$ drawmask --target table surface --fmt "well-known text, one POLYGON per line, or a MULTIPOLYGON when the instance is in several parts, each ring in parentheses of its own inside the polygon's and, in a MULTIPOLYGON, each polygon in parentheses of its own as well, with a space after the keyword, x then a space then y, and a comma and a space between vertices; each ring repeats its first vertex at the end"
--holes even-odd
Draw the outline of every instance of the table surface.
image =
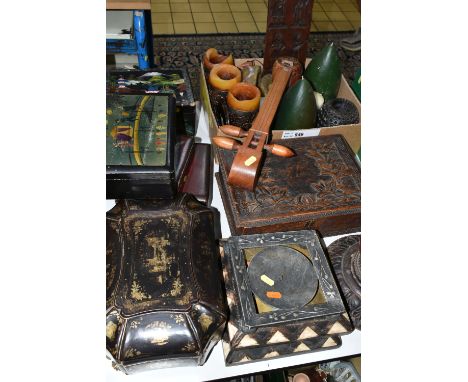
MULTIPOLYGON (((202 366, 191 366, 154 370, 128 376, 119 371, 114 370, 111 366, 111 362, 107 360, 108 365, 106 375, 106 381, 157 382, 163 381, 168 382, 199 382, 231 377, 248 374, 252 374, 270 370, 290 367, 298 365, 313 363, 361 354, 361 333, 358 329, 342 337, 342 347, 323 351, 305 353, 274 359, 265 360, 234 366, 225 366, 221 341, 214 348, 206 363, 202 366)), ((221 228, 223 237, 227 238, 231 236, 226 216, 216 181, 214 181, 212 206, 219 210, 221 217, 221 228)), ((198 127, 197 136, 201 138, 201 143, 211 143, 209 138, 208 125, 202 108, 198 127)), ((346 235, 323 238, 327 246, 338 238, 346 235)), ((114 205, 114 201, 107 199, 106 204, 108 210, 114 205)), ((215 162, 214 172, 218 172, 218 166, 215 162)))

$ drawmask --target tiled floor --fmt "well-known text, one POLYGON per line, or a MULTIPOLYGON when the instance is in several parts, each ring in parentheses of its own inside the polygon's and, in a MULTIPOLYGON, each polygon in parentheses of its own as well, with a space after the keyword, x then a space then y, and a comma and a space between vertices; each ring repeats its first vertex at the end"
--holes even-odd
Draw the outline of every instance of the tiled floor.
MULTIPOLYGON (((159 34, 236 33, 266 32, 267 8, 268 0, 151 0, 152 6, 152 12, 153 34, 159 34)), ((314 0, 311 31, 348 31, 356 29, 360 26, 360 14, 358 10, 356 0, 314 0)))

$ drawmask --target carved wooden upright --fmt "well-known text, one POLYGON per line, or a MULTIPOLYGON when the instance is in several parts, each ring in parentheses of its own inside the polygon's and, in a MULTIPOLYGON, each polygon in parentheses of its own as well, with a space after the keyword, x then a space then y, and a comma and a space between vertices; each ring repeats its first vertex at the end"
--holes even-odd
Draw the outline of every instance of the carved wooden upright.
POLYGON ((265 38, 264 61, 264 70, 270 72, 273 64, 278 57, 283 56, 289 56, 296 57, 304 66, 307 53, 312 13, 313 0, 269 0, 268 5, 268 9, 267 30, 265 38))

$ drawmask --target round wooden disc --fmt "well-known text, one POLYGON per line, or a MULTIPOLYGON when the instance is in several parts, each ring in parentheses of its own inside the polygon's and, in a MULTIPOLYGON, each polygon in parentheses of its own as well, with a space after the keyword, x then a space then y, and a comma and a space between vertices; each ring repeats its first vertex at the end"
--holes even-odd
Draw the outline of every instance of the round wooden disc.
POLYGON ((311 301, 317 292, 318 284, 318 279, 314 270, 313 265, 307 257, 298 251, 286 246, 276 246, 267 248, 256 254, 251 261, 247 269, 249 284, 252 291, 257 297, 267 304, 279 309, 297 309, 302 307, 311 301))

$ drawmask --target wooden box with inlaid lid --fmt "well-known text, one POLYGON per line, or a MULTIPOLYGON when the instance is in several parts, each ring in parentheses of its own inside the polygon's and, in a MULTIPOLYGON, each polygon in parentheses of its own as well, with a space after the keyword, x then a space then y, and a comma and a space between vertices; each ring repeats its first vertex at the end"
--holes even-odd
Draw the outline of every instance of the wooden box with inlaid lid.
POLYGON ((227 329, 223 338, 223 347, 226 365, 230 365, 289 355, 300 352, 325 350, 341 346, 341 336, 351 332, 353 328, 318 237, 314 231, 291 231, 266 234, 236 236, 222 241, 223 272, 230 315, 227 329))

